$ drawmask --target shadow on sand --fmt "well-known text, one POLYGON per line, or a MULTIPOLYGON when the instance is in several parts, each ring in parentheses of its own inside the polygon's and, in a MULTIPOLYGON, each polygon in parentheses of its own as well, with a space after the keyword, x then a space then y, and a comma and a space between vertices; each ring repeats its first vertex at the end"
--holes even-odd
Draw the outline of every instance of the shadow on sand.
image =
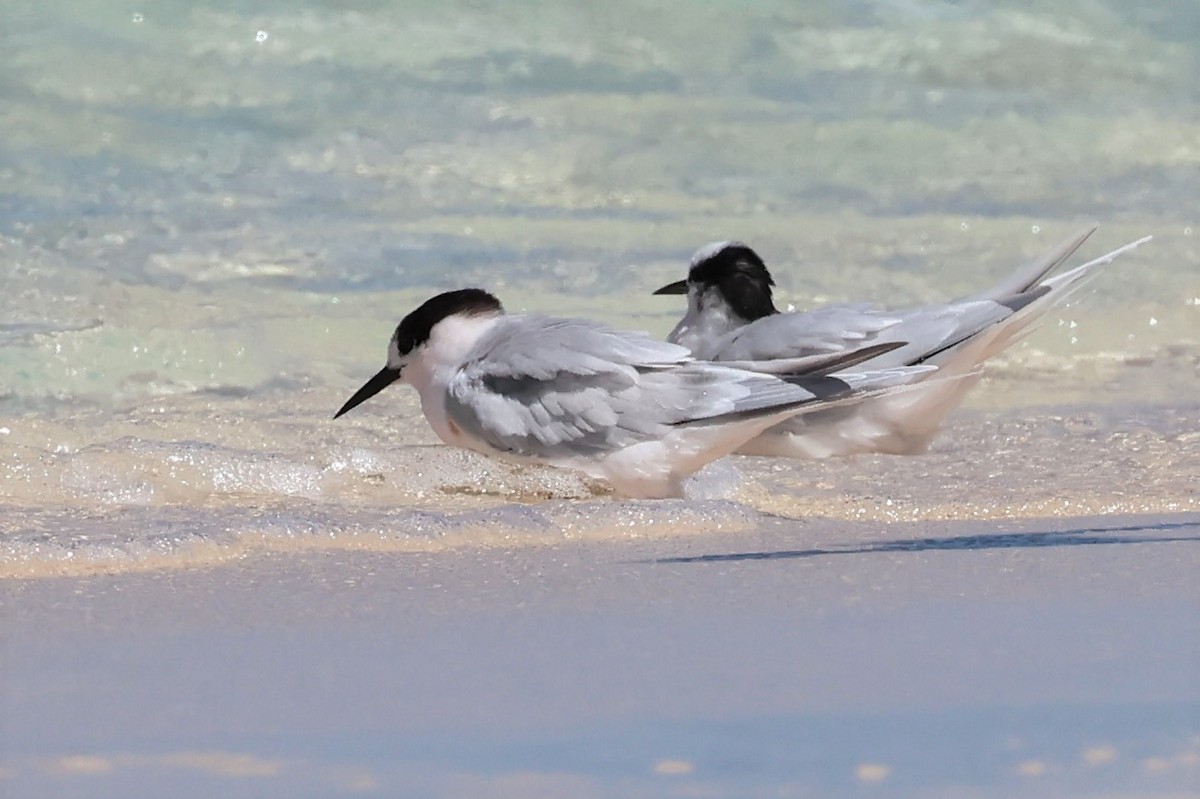
POLYGON ((1200 542, 1200 520, 1192 521, 1108 527, 1092 527, 1058 531, 1002 533, 889 540, 861 544, 808 549, 728 553, 660 558, 651 562, 665 564, 743 561, 817 557, 830 555, 957 550, 977 550, 1044 547, 1179 542, 1200 542), (1191 530, 1193 535, 1168 534, 1180 530, 1191 530))

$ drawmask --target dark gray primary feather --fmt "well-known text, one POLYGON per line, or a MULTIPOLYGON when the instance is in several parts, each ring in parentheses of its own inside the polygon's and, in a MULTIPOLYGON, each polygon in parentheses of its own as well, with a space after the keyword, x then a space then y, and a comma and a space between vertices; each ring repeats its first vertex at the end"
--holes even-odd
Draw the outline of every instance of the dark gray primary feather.
POLYGON ((1098 228, 1093 226, 1065 240, 1049 251, 1042 254, 1017 270, 1006 279, 987 290, 976 295, 972 295, 969 299, 989 299, 999 302, 1004 302, 1010 298, 1030 291, 1052 271, 1067 260, 1098 228))

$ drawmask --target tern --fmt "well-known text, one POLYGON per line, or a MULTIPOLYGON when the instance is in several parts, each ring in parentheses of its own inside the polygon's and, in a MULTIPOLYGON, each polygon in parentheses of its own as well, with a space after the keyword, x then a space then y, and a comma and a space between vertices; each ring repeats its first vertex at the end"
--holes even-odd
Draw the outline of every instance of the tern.
POLYGON ((654 294, 686 294, 687 310, 666 340, 686 347, 696 358, 763 373, 785 374, 811 359, 888 342, 905 343, 860 364, 863 369, 882 369, 925 364, 939 367, 935 375, 924 376, 910 389, 797 416, 773 427, 738 448, 739 453, 813 459, 864 453, 915 454, 926 451, 943 421, 981 377, 981 364, 1019 340, 1045 312, 1061 304, 1102 266, 1152 238, 1148 236, 1051 278, 1046 276, 1067 260, 1097 228, 1093 227, 1076 234, 1024 266, 990 290, 952 302, 896 311, 884 310, 868 304, 826 306, 812 311, 779 312, 772 298, 773 279, 762 258, 749 245, 734 241, 717 242, 698 249, 691 261, 687 278, 659 288, 654 294))
POLYGON ((348 400, 333 418, 339 417, 397 381, 417 390, 424 416, 444 443, 504 459, 573 469, 610 484, 616 493, 639 498, 682 497, 684 480, 710 462, 731 453, 768 428, 792 417, 895 389, 937 368, 929 364, 834 373, 903 346, 903 342, 884 342, 811 357, 786 378, 693 359, 686 347, 583 319, 506 314, 498 298, 479 288, 439 293, 404 317, 389 340, 386 365, 348 400))

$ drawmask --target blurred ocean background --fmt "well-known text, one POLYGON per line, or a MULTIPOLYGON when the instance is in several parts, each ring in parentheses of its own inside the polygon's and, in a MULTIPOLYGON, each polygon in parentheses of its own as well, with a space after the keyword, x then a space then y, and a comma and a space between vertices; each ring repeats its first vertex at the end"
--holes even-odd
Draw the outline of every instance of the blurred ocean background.
POLYGON ((1150 233, 1157 239, 1098 280, 1072 334, 1047 332, 1036 345, 1086 357, 1115 348, 1145 356, 1196 337, 1200 324, 1200 8, 1194 2, 808 2, 298 3, 73 2, 0 5, 0 251, 4 280, 0 301, 0 407, 8 415, 97 404, 113 408, 202 390, 281 395, 329 385, 338 397, 380 359, 390 327, 420 299, 438 290, 475 284, 493 288, 513 309, 550 307, 665 332, 678 307, 647 292, 680 274, 691 251, 714 238, 745 238, 774 266, 786 298, 802 306, 848 298, 900 305, 972 292, 1089 221, 1103 225, 1081 257, 1150 233))

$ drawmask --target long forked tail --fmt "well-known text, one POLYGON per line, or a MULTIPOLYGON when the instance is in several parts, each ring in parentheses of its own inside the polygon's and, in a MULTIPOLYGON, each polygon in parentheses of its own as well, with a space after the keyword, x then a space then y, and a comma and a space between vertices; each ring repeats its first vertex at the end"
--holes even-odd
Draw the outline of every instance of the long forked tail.
POLYGON ((926 450, 946 415, 957 406, 982 375, 982 364, 1023 338, 1048 311, 1062 304, 1105 265, 1150 240, 1144 237, 1075 268, 1039 282, 1015 294, 993 300, 1013 310, 1008 317, 921 361, 939 366, 938 371, 927 378, 921 378, 908 390, 893 391, 867 400, 853 416, 833 417, 831 423, 820 424, 821 415, 804 417, 809 421, 809 432, 788 445, 810 457, 867 452, 911 454, 926 450))
POLYGON ((1117 249, 1073 269, 1043 281, 1041 285, 1049 286, 1053 289, 1068 285, 1077 285, 1078 281, 1088 276, 1098 267, 1109 263, 1124 254, 1131 251, 1139 246, 1152 240, 1153 236, 1148 235, 1127 244, 1117 249))
POLYGON ((1072 269, 1044 280, 1028 290, 998 301, 1014 309, 1013 315, 979 336, 986 342, 978 357, 978 363, 997 354, 1025 336, 1033 329, 1033 325, 1050 310, 1060 306, 1097 274, 1100 267, 1109 263, 1152 239, 1152 236, 1146 236, 1072 269))
POLYGON ((1098 229, 1098 225, 1092 225, 1060 243, 1023 266, 1003 281, 984 292, 969 297, 969 299, 988 299, 999 302, 1013 296, 1029 291, 1051 272, 1063 263, 1098 229))

